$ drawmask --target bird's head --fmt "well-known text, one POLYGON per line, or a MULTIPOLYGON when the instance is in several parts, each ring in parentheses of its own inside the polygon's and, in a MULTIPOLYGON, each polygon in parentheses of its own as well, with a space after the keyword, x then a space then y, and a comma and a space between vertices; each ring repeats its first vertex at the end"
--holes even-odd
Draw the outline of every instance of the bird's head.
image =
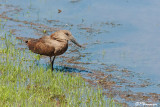
POLYGON ((77 46, 82 47, 76 40, 73 36, 70 31, 66 30, 61 30, 57 31, 57 33, 61 39, 66 39, 64 40, 70 41, 77 45, 77 46))

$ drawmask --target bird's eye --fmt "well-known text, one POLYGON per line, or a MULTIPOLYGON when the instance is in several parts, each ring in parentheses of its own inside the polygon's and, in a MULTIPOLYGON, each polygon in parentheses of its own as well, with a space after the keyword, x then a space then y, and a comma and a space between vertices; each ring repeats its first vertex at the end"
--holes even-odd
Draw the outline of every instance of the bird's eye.
POLYGON ((64 33, 68 36, 69 36, 69 33, 64 33))

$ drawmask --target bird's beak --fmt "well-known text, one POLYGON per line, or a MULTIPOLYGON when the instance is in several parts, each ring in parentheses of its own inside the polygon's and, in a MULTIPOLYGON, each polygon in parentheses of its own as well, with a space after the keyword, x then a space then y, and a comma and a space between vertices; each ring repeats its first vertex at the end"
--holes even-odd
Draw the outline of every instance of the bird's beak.
POLYGON ((76 40, 73 36, 70 40, 75 44, 80 47, 82 47, 76 40))

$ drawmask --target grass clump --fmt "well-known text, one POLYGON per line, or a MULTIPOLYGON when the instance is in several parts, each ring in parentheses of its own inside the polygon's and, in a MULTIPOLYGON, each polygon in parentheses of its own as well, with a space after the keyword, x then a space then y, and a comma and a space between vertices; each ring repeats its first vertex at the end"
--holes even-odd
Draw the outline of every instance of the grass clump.
POLYGON ((79 107, 83 106, 94 107, 105 107, 109 104, 115 105, 113 101, 108 103, 102 94, 102 91, 99 87, 98 90, 94 89, 91 87, 89 87, 81 77, 77 75, 76 76, 72 76, 68 73, 57 71, 50 72, 52 71, 49 68, 47 71, 45 67, 39 66, 35 63, 37 57, 38 56, 28 51, 23 50, 25 49, 20 49, 16 47, 17 42, 13 37, 6 34, 3 41, 1 42, 0 55, 0 106, 21 106, 25 107, 32 106, 40 106, 73 107, 79 107))

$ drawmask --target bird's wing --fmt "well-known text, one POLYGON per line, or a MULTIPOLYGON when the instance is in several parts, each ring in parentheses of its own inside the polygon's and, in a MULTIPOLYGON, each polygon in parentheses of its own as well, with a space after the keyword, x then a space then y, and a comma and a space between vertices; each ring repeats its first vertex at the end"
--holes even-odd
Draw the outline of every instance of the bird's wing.
POLYGON ((35 53, 42 55, 51 56, 53 56, 55 50, 54 45, 53 47, 50 43, 50 39, 49 36, 45 36, 39 39, 32 39, 28 40, 27 44, 29 48, 29 50, 30 50, 35 53))

